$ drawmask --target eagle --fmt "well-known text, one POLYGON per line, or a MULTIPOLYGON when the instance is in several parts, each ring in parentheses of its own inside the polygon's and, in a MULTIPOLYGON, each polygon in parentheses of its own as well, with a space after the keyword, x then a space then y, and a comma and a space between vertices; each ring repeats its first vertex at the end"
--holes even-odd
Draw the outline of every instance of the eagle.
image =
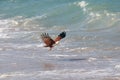
POLYGON ((54 45, 59 43, 60 40, 66 37, 66 32, 64 31, 60 33, 55 39, 54 41, 51 37, 50 37, 48 33, 42 33, 41 36, 42 41, 46 44, 45 45, 44 47, 49 47, 51 51, 51 49, 55 46, 54 45))

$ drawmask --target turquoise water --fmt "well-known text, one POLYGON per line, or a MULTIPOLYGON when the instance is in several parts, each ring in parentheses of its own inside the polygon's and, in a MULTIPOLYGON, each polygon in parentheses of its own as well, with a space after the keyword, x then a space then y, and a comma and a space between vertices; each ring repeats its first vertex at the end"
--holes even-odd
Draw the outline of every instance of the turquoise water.
POLYGON ((42 23, 48 25, 46 26, 63 25, 67 25, 79 23, 89 17, 92 17, 89 14, 93 13, 94 17, 96 12, 97 13, 101 15, 103 17, 108 13, 113 14, 111 13, 115 14, 119 13, 120 9, 119 8, 119 1, 117 0, 110 0, 112 1, 106 0, 99 1, 93 0, 85 0, 87 1, 77 0, 59 0, 61 1, 55 0, 31 0, 25 1, 21 0, 1 0, 0 3, 0 10, 1 18, 11 18, 19 16, 21 16, 25 18, 29 18, 39 16, 46 16, 46 17, 41 19, 42 23), (81 6, 82 4, 83 6, 83 7, 81 6), (81 3, 79 2, 81 1, 81 3))
POLYGON ((119 80, 120 78, 120 33, 120 1, 118 0, 0 0, 0 79, 3 80, 39 80, 96 80, 119 80), (58 45, 54 47, 52 51, 49 51, 49 48, 43 48, 44 44, 40 37, 41 33, 46 32, 54 39, 61 31, 66 31, 67 35, 58 45))

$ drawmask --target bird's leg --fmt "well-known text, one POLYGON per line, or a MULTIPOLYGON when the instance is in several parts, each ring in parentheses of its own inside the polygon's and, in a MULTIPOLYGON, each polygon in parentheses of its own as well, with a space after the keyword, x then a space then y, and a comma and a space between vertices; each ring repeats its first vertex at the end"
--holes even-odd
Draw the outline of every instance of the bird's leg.
POLYGON ((52 49, 53 48, 48 49, 51 51, 52 49))
POLYGON ((51 46, 50 48, 50 52, 52 50, 53 46, 51 46))
POLYGON ((44 47, 49 47, 46 45, 44 45, 44 47))

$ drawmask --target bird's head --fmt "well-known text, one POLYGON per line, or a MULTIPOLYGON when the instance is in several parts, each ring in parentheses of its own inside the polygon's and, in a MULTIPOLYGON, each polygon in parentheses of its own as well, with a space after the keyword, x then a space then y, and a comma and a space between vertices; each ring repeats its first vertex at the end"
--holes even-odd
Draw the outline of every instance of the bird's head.
POLYGON ((58 41, 56 42, 55 43, 54 45, 53 43, 53 47, 59 44, 59 41, 58 41))
POLYGON ((56 40, 55 45, 58 45, 59 43, 59 41, 57 41, 56 40))

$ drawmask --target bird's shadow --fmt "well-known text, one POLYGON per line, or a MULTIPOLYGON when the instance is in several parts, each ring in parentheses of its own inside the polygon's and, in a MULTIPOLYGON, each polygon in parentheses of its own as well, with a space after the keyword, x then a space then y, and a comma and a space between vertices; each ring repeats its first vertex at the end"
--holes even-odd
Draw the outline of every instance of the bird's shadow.
POLYGON ((66 58, 68 59, 59 59, 59 61, 83 61, 88 59, 85 58, 68 58, 70 59, 66 58))

